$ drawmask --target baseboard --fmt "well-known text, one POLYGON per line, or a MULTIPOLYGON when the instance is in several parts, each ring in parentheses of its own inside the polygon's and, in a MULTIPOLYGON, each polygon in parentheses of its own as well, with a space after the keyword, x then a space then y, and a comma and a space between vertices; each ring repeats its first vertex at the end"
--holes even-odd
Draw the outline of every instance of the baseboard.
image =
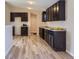
POLYGON ((66 51, 67 53, 73 57, 74 57, 74 54, 73 54, 67 50, 66 51))
POLYGON ((5 56, 7 56, 13 45, 11 45, 5 54, 5 56))

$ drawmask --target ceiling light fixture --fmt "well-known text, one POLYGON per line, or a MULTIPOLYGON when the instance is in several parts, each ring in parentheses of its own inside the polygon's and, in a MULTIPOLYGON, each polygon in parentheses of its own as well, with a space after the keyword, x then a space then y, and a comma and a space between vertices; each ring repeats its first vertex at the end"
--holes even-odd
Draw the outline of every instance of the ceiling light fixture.
POLYGON ((27 3, 32 4, 36 3, 33 1, 27 1, 27 3))
POLYGON ((27 9, 31 10, 32 8, 31 7, 27 7, 27 9))

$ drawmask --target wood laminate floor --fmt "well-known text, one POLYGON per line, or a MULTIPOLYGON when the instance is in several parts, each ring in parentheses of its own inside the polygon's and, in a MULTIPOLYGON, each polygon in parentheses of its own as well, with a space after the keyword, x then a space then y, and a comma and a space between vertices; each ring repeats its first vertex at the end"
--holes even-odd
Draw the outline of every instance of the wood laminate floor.
POLYGON ((34 35, 26 37, 24 37, 18 36, 14 37, 13 46, 10 51, 6 57, 6 59, 75 59, 69 55, 65 52, 55 52, 45 41, 38 36, 34 35))

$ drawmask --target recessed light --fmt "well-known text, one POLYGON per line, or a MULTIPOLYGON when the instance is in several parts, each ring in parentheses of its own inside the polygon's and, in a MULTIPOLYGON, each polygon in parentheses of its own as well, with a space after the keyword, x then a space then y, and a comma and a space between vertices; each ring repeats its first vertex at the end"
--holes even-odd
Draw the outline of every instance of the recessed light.
POLYGON ((27 7, 27 9, 31 10, 32 8, 31 7, 27 7))
POLYGON ((32 4, 36 3, 33 1, 27 1, 27 3, 32 4))

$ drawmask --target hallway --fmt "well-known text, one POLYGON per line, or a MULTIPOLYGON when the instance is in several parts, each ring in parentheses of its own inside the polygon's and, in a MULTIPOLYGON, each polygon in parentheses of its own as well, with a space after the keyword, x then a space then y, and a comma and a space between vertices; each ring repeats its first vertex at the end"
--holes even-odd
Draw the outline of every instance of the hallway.
POLYGON ((74 59, 66 53, 64 52, 56 52, 53 50, 52 49, 47 43, 38 36, 34 35, 30 36, 27 36, 29 37, 23 36, 25 37, 17 36, 14 37, 13 46, 9 53, 6 57, 6 59, 74 59))

